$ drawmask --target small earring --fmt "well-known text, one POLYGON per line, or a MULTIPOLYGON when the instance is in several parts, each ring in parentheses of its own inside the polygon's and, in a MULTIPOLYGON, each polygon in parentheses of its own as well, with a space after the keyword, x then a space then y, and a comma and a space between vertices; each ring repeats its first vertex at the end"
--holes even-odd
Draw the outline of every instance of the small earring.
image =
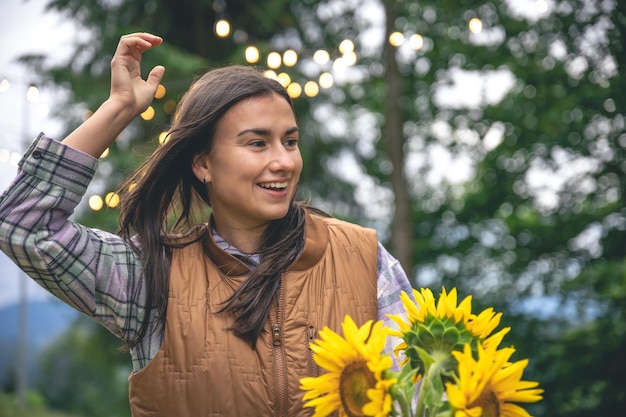
POLYGON ((203 183, 206 187, 206 177, 203 177, 203 183))

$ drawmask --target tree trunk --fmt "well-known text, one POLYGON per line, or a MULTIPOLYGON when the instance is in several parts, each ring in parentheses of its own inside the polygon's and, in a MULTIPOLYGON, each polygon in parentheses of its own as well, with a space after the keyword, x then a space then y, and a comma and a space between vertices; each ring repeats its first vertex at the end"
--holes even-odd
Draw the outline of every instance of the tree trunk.
POLYGON ((402 79, 396 59, 395 48, 389 44, 387 40, 390 34, 394 29, 394 23, 397 17, 393 0, 383 0, 386 17, 386 35, 384 56, 386 71, 384 77, 387 89, 385 116, 385 123, 383 131, 383 139, 386 143, 390 161, 392 165, 391 182, 394 195, 394 216, 392 224, 391 252, 399 261, 409 276, 411 276, 413 267, 412 254, 412 241, 410 219, 410 213, 411 207, 404 167, 404 140, 402 127, 405 119, 404 114, 400 107, 400 99, 402 91, 402 79))

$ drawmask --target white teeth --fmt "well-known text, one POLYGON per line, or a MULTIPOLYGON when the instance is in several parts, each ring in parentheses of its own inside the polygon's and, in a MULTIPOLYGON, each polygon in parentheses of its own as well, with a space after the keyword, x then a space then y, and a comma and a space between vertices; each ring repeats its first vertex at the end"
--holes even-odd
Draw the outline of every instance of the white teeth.
POLYGON ((288 186, 288 182, 272 182, 270 183, 263 183, 259 184, 261 187, 271 189, 280 189, 285 188, 288 186))

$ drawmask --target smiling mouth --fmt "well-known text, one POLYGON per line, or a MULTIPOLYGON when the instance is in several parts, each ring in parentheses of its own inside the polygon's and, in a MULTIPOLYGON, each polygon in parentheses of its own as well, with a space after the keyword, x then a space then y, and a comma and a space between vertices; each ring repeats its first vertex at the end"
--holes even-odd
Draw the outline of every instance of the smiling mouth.
POLYGON ((287 182, 269 182, 267 183, 259 183, 258 185, 262 188, 264 188, 270 190, 276 190, 280 191, 286 189, 289 183, 287 182))

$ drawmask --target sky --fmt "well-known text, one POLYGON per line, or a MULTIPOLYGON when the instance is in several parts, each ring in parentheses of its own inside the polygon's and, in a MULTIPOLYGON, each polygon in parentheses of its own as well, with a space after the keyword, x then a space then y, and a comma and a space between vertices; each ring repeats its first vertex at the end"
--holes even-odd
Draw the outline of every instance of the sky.
MULTIPOLYGON (((26 147, 27 137, 31 139, 41 130, 54 137, 61 131, 59 122, 48 116, 46 110, 54 103, 52 94, 42 89, 37 102, 30 103, 25 99, 27 86, 31 81, 27 72, 14 61, 19 55, 27 53, 49 53, 54 50, 57 55, 63 53, 64 45, 68 44, 76 33, 71 24, 60 16, 44 12, 44 6, 48 0, 1 0, 0 5, 0 16, 4 17, 0 30, 0 80, 7 79, 10 85, 6 90, 0 86, 0 191, 6 189, 16 173, 16 163, 26 147)), ((48 294, 31 280, 25 277, 5 255, 0 253, 0 309, 18 301, 19 295, 20 279, 26 282, 26 293, 29 299, 44 299, 48 294)))

